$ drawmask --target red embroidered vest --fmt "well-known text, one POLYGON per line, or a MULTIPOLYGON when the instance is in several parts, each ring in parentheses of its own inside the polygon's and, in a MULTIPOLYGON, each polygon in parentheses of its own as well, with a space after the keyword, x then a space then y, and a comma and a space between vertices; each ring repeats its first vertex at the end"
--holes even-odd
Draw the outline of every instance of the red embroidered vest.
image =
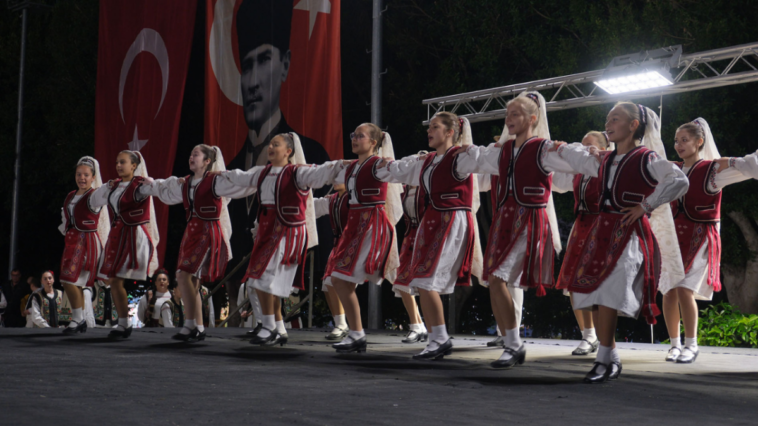
MULTIPOLYGON (((308 196, 310 191, 301 189, 297 186, 295 178, 295 173, 298 167, 297 165, 287 164, 277 176, 275 188, 275 204, 278 218, 282 224, 289 226, 299 226, 305 224, 306 218, 305 214, 308 196)), ((257 189, 258 204, 262 205, 260 197, 263 182, 268 175, 272 167, 269 163, 264 169, 259 178, 257 189)), ((259 209, 261 213, 265 209, 259 209)))
MULTIPOLYGON (((112 208, 109 200, 108 206, 112 216, 116 219, 121 219, 123 223, 129 226, 136 226, 150 222, 150 214, 149 201, 150 197, 146 197, 139 202, 136 198, 136 192, 143 182, 144 178, 136 175, 130 182, 121 195, 118 201, 119 210, 118 215, 112 208)), ((117 186, 121 183, 121 179, 112 180, 113 185, 110 197, 117 186)))
POLYGON ((608 181, 610 177, 609 171, 616 156, 616 151, 606 155, 600 167, 599 173, 603 190, 601 205, 604 211, 620 212, 623 208, 636 206, 642 203, 646 197, 653 193, 658 183, 650 174, 647 169, 647 165, 650 161, 650 157, 655 153, 643 146, 638 146, 627 154, 619 162, 613 180, 612 187, 608 189, 608 181), (610 208, 605 204, 605 200, 610 200, 610 208))
POLYGON ((375 205, 384 204, 386 200, 387 190, 387 183, 381 181, 374 175, 374 167, 380 158, 376 156, 372 156, 366 160, 363 164, 359 165, 357 159, 348 166, 345 175, 346 183, 349 182, 350 178, 355 167, 359 167, 355 180, 355 188, 348 188, 348 190, 353 192, 360 205, 375 205))
POLYGON ((329 213, 330 221, 335 241, 340 237, 346 225, 349 212, 349 199, 347 191, 340 193, 334 193, 329 196, 329 213))
POLYGON ((501 150, 499 161, 499 184, 497 191, 498 208, 503 205, 510 195, 509 187, 512 182, 513 195, 517 203, 525 207, 536 208, 543 208, 547 206, 552 185, 552 174, 543 168, 540 159, 540 153, 544 144, 549 141, 534 137, 525 142, 514 157, 513 152, 515 140, 507 140, 501 150))
MULTIPOLYGON (((679 214, 683 213, 691 220, 695 222, 716 222, 720 221, 720 210, 722 193, 720 190, 716 192, 712 192, 708 185, 709 179, 715 171, 714 167, 716 163, 712 161, 704 160, 699 160, 690 169, 687 174, 690 184, 688 191, 682 198, 671 203, 673 212, 675 217, 679 214)), ((681 168, 683 163, 675 163, 681 168)))
POLYGON ((406 226, 406 235, 411 227, 418 227, 423 216, 427 206, 425 200, 425 198, 422 193, 422 188, 417 187, 413 201, 416 214, 416 218, 411 218, 405 208, 407 198, 411 187, 406 185, 402 194, 403 216, 406 226))
POLYGON ((188 175, 185 179, 184 187, 182 193, 183 204, 186 211, 186 218, 188 222, 193 215, 201 219, 210 221, 219 220, 222 207, 222 200, 214 191, 214 182, 217 174, 206 172, 195 190, 194 199, 190 201, 189 194, 192 187, 190 183, 192 179, 192 175, 188 175))
POLYGON ((599 178, 593 177, 585 181, 584 176, 580 174, 574 175, 573 184, 573 191, 575 202, 574 212, 577 216, 580 211, 580 206, 583 207, 584 211, 591 213, 598 213, 600 210, 600 201, 602 194, 601 182, 599 178))
POLYGON ((66 220, 66 226, 67 230, 73 227, 82 232, 93 232, 97 230, 99 219, 99 212, 93 212, 89 206, 88 201, 94 189, 90 188, 80 198, 75 204, 73 209, 74 213, 72 218, 68 207, 76 193, 76 190, 69 193, 64 202, 64 212, 66 220))
POLYGON ((473 174, 463 179, 459 179, 455 172, 455 152, 464 148, 457 146, 452 146, 436 165, 433 161, 437 153, 431 153, 426 158, 419 178, 421 183, 419 188, 423 190, 425 199, 430 206, 439 211, 456 210, 471 210, 473 199, 473 174), (429 167, 431 169, 429 178, 430 188, 426 188, 423 177, 429 167))

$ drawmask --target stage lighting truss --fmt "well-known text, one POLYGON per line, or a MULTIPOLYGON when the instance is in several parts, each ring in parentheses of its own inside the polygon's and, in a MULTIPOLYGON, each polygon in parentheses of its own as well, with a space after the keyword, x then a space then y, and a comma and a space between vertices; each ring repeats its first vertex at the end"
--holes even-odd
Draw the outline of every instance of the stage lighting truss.
POLYGON ((600 105, 623 100, 632 100, 693 91, 758 81, 758 42, 683 55, 681 45, 616 57, 605 69, 476 91, 424 100, 423 104, 427 106, 427 123, 436 112, 449 111, 468 118, 470 122, 478 122, 503 119, 506 103, 524 90, 540 91, 546 99, 548 111, 552 111, 600 105))

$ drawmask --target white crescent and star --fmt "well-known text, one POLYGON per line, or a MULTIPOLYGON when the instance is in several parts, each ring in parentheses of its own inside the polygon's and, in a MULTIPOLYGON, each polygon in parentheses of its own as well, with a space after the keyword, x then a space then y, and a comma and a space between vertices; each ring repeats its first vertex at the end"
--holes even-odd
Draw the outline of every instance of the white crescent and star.
MULTIPOLYGON (((161 98, 158 109, 154 118, 157 116, 161 108, 167 92, 169 77, 169 59, 166 46, 160 34, 155 30, 148 28, 143 28, 137 36, 129 48, 126 54, 122 64, 119 83, 119 105, 122 121, 125 123, 123 108, 123 97, 126 80, 130 69, 137 55, 142 52, 147 52, 152 54, 158 62, 161 72, 162 81, 161 98)), ((149 140, 139 140, 136 124, 133 139, 129 144, 131 150, 137 151, 145 145, 149 140)))
MULTIPOLYGON (((243 105, 240 83, 241 74, 234 60, 236 54, 232 50, 232 25, 234 13, 235 0, 218 0, 214 7, 214 17, 209 36, 209 58, 213 72, 221 90, 227 99, 239 106, 243 105)), ((294 6, 293 10, 309 11, 309 41, 315 25, 318 13, 331 14, 331 2, 327 0, 300 0, 298 4, 294 6)))

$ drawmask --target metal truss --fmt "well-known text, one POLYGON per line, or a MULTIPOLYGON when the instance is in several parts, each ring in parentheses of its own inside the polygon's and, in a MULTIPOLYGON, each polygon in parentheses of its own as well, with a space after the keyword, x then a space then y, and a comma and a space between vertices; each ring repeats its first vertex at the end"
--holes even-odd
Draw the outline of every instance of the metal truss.
MULTIPOLYGON (((673 55, 675 64, 670 64, 674 85, 613 95, 607 94, 594 83, 602 78, 607 69, 598 70, 477 91, 423 100, 427 107, 426 125, 435 113, 441 111, 449 111, 468 118, 470 122, 478 122, 503 119, 507 101, 526 90, 539 91, 546 98, 548 111, 552 111, 601 105, 622 100, 629 100, 695 91, 758 81, 758 42, 689 54, 673 55)), ((682 52, 680 45, 649 52, 666 50, 682 52)))

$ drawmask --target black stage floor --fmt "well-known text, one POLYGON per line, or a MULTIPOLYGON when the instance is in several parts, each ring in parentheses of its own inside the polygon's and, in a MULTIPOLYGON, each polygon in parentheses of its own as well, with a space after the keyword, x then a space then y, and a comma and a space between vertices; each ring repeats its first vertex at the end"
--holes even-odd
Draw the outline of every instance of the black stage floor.
POLYGON ((756 424, 758 397, 758 350, 701 347, 701 355, 694 365, 674 365, 663 361, 666 345, 619 344, 624 370, 619 381, 601 385, 585 385, 581 381, 595 357, 573 357, 569 354, 577 342, 527 339, 527 363, 507 372, 490 369, 489 363, 501 354, 498 349, 485 349, 486 337, 455 336, 456 352, 442 361, 420 362, 409 359, 422 345, 401 345, 399 333, 370 333, 368 353, 359 355, 336 355, 324 339, 325 330, 290 331, 290 345, 266 349, 248 344, 241 329, 210 329, 207 341, 192 345, 176 343, 169 339, 174 330, 136 330, 128 341, 112 342, 106 339, 107 330, 96 329, 70 339, 62 336, 59 330, 29 329, 0 329, 0 425, 98 424, 183 425, 206 424, 303 424, 326 425, 359 424, 477 424, 666 425, 756 424))

